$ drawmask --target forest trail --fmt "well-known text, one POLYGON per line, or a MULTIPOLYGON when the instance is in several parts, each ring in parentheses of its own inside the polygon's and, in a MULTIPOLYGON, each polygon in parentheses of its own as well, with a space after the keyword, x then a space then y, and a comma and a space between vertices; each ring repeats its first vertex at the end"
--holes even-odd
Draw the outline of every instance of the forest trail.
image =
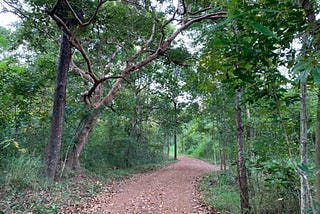
MULTIPOLYGON (((199 196, 196 188, 198 178, 205 173, 216 170, 218 170, 218 167, 197 159, 179 156, 177 162, 151 172, 138 174, 124 180, 113 187, 111 192, 101 193, 92 199, 92 203, 80 209, 77 209, 77 213, 96 213, 125 214, 145 214, 149 213, 156 214, 185 213, 185 214, 198 213, 209 213, 199 203, 199 196)), ((62 211, 61 213, 67 213, 62 211)))

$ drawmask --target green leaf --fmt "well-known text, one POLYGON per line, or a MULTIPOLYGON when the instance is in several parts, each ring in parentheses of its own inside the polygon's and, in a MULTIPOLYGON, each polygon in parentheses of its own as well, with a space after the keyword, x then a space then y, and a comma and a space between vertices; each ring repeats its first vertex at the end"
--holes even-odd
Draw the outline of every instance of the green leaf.
POLYGON ((309 76, 309 74, 311 70, 310 63, 307 61, 302 61, 298 62, 292 69, 292 72, 295 73, 299 75, 296 80, 299 81, 306 81, 308 76, 309 76))
POLYGON ((296 81, 301 82, 299 81, 306 82, 307 79, 309 75, 309 70, 308 69, 304 70, 297 78, 296 81))
POLYGON ((309 70, 310 65, 308 61, 300 61, 292 68, 292 72, 295 73, 300 73, 301 71, 310 70, 310 68, 309 70))
POLYGON ((273 38, 278 39, 276 35, 267 27, 260 24, 259 23, 254 21, 250 21, 249 24, 250 25, 258 31, 267 36, 269 36, 273 38))

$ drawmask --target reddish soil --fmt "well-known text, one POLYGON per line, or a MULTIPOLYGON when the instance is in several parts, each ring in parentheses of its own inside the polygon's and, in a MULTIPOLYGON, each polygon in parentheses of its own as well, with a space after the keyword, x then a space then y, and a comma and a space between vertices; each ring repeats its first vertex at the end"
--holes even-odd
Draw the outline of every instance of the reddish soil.
POLYGON ((184 157, 178 157, 179 161, 175 163, 151 172, 139 174, 135 175, 116 184, 111 188, 106 186, 106 191, 92 198, 91 203, 73 210, 71 209, 61 210, 61 213, 67 213, 71 211, 78 213, 91 213, 130 214, 147 213, 158 214, 183 213, 187 214, 196 213, 211 213, 208 209, 200 205, 199 195, 197 191, 197 181, 203 174, 211 171, 218 170, 218 167, 197 159, 184 157))

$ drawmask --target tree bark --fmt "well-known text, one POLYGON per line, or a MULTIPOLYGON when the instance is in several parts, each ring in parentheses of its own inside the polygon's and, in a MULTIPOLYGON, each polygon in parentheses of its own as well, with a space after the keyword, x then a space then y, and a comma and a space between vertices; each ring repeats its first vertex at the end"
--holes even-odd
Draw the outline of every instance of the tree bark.
POLYGON ((46 166, 45 173, 46 176, 52 179, 54 179, 58 162, 58 158, 60 150, 62 137, 64 117, 66 98, 66 93, 67 75, 72 56, 71 47, 68 37, 62 29, 59 59, 56 75, 56 83, 55 88, 53 109, 50 134, 48 142, 45 151, 44 161, 46 166))
POLYGON ((167 132, 165 135, 165 139, 167 147, 167 156, 169 159, 170 155, 170 136, 167 132))
POLYGON ((176 132, 177 126, 177 104, 174 100, 174 124, 175 122, 174 129, 174 160, 177 160, 177 130, 176 132))
POLYGON ((77 130, 75 139, 74 144, 71 150, 68 154, 67 157, 66 166, 71 169, 76 170, 80 169, 81 168, 80 159, 80 155, 87 141, 89 134, 93 128, 97 121, 98 116, 99 112, 93 111, 84 116, 79 125, 77 130))
POLYGON ((240 103, 241 93, 240 89, 236 89, 236 93, 235 91, 236 96, 235 100, 236 116, 237 137, 238 145, 238 158, 237 163, 238 179, 239 185, 240 199, 241 213, 244 214, 250 213, 249 197, 248 184, 246 170, 244 154, 244 142, 245 144, 244 136, 244 132, 241 115, 241 110, 240 103))
MULTIPOLYGON (((316 170, 315 177, 315 187, 316 189, 315 194, 315 198, 316 202, 320 203, 320 87, 318 90, 318 99, 317 110, 316 127, 316 131, 315 152, 315 166, 316 170)), ((302 2, 302 6, 305 12, 306 18, 307 18, 314 41, 315 49, 317 52, 320 48, 320 39, 318 35, 319 35, 319 21, 316 20, 316 14, 313 6, 313 2, 309 0, 303 0, 302 2)))
MULTIPOLYGON (((301 80, 300 87, 300 143, 299 147, 300 155, 300 165, 305 166, 307 165, 307 139, 308 141, 307 134, 307 118, 306 101, 307 91, 306 86, 306 82, 302 81, 301 80)), ((303 214, 307 212, 306 208, 310 208, 310 205, 308 193, 308 188, 307 183, 306 176, 301 175, 300 178, 300 189, 301 193, 300 197, 300 202, 301 214, 303 214)))
POLYGON ((315 199, 319 204, 320 202, 320 87, 318 90, 318 98, 317 111, 316 128, 316 132, 315 151, 315 164, 316 168, 315 179, 315 185, 316 189, 315 194, 315 199))

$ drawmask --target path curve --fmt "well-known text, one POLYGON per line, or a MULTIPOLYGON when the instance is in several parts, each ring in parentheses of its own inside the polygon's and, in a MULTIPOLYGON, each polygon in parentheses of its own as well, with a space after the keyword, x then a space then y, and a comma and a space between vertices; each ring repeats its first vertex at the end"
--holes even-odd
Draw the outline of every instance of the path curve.
POLYGON ((149 213, 156 214, 179 213, 184 213, 188 214, 195 213, 207 213, 199 204, 199 197, 196 190, 197 178, 206 173, 211 171, 218 170, 218 167, 198 159, 179 156, 177 162, 155 171, 135 175, 130 178, 120 182, 114 190, 112 194, 108 193, 103 193, 98 195, 100 203, 90 206, 89 210, 81 210, 85 213, 96 213, 125 214, 145 214, 149 213))

